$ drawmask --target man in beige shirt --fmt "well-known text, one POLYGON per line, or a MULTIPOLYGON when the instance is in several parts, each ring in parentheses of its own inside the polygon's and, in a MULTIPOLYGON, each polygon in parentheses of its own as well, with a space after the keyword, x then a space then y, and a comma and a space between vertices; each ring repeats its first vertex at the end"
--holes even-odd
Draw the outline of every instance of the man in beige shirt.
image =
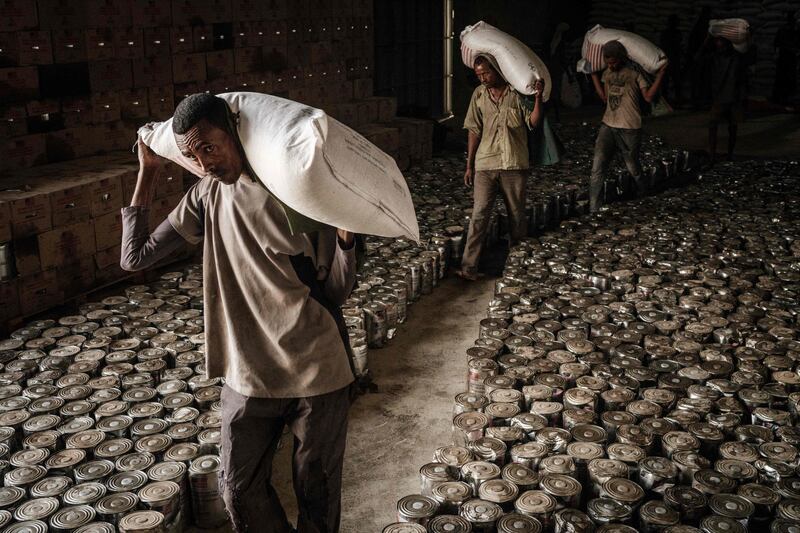
POLYGON ((478 278, 477 267, 486 238, 490 217, 498 192, 502 192, 510 220, 510 239, 512 246, 527 235, 527 228, 525 212, 527 175, 530 167, 528 148, 528 130, 538 126, 541 116, 541 98, 543 83, 537 81, 534 107, 530 113, 526 110, 521 97, 502 77, 486 57, 479 56, 474 65, 475 73, 481 83, 473 93, 463 127, 468 130, 468 145, 467 166, 464 176, 465 186, 474 188, 474 204, 464 251, 461 268, 457 273, 462 279, 473 280, 478 278))
POLYGON ((642 114, 639 103, 640 95, 648 104, 655 99, 666 71, 666 63, 659 71, 651 86, 642 74, 630 66, 627 51, 619 41, 609 41, 603 48, 603 56, 608 67, 601 76, 597 73, 592 73, 593 84, 600 99, 607 105, 598 134, 594 151, 594 157, 589 186, 591 212, 596 212, 601 209, 601 198, 606 172, 613 159, 616 149, 620 152, 639 194, 643 195, 649 192, 642 171, 640 161, 640 152, 642 137, 642 114))
POLYGON ((355 283, 354 237, 351 233, 327 227, 313 233, 292 233, 284 206, 261 185, 249 167, 236 132, 236 119, 224 100, 206 93, 188 97, 176 107, 172 131, 183 154, 197 163, 206 174, 188 192, 165 221, 151 235, 146 221, 161 160, 139 140, 140 174, 131 206, 123 209, 123 245, 121 266, 129 271, 145 268, 179 248, 184 241, 204 244, 203 263, 206 368, 209 377, 225 378, 222 394, 222 461, 221 485, 226 506, 237 532, 300 533, 334 533, 339 529, 341 481, 351 384, 354 380, 346 331, 340 307, 355 283), (296 531, 291 528, 270 481, 272 460, 285 425, 294 433, 293 473, 299 513, 296 531))

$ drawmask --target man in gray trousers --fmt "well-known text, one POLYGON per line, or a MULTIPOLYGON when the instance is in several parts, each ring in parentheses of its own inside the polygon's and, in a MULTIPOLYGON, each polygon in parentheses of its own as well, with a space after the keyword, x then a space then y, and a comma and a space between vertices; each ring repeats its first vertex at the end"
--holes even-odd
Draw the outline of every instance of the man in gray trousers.
POLYGON ((225 378, 222 394, 222 471, 220 477, 224 501, 237 532, 293 533, 333 533, 339 530, 342 467, 353 376, 346 330, 340 308, 355 283, 354 234, 322 225, 314 232, 291 231, 294 213, 268 192, 251 171, 237 134, 235 117, 224 100, 210 94, 196 94, 185 99, 176 107, 172 129, 182 154, 194 161, 205 173, 163 223, 151 233, 146 222, 162 160, 139 140, 138 151, 140 166, 137 185, 130 207, 123 208, 123 236, 121 266, 127 270, 142 270, 175 252, 186 242, 203 244, 205 351, 208 376, 225 378), (299 511, 296 531, 292 529, 270 480, 273 456, 286 425, 294 435, 293 478, 299 511))
POLYGON ((654 100, 662 83, 667 65, 661 66, 651 86, 642 74, 630 66, 627 50, 619 41, 610 41, 603 46, 604 59, 608 67, 601 76, 597 73, 592 73, 593 84, 600 99, 607 105, 598 134, 594 151, 594 158, 590 181, 590 212, 598 212, 601 207, 601 198, 606 171, 614 156, 615 150, 619 151, 639 193, 643 195, 648 192, 640 164, 640 152, 642 137, 642 114, 639 103, 640 95, 648 104, 654 100))

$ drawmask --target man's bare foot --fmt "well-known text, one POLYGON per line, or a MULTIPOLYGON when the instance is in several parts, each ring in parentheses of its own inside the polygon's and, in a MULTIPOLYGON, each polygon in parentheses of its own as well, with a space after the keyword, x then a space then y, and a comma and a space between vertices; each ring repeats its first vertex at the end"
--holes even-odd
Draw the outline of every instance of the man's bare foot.
POLYGON ((462 270, 456 270, 456 275, 460 278, 464 280, 471 281, 476 281, 478 280, 480 276, 476 273, 472 273, 462 270))

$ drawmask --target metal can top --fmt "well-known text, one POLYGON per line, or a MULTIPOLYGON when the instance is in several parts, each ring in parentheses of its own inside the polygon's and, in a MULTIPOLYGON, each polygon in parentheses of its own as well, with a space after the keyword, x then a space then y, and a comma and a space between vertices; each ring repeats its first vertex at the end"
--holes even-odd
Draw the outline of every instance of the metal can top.
POLYGON ((539 480, 539 475, 538 473, 523 465, 515 463, 511 463, 504 466, 501 473, 503 479, 522 487, 536 485, 539 480))
POLYGON ((43 448, 35 448, 33 449, 29 449, 18 451, 11 455, 9 462, 14 467, 31 466, 41 464, 50 456, 50 450, 43 448))
POLYGON ((111 474, 114 470, 114 463, 104 459, 98 459, 81 464, 75 467, 75 477, 76 481, 90 481, 103 479, 111 474))
POLYGON ((14 512, 14 519, 20 522, 31 520, 44 520, 55 512, 60 507, 60 503, 58 499, 53 497, 47 497, 43 498, 37 498, 28 500, 22 503, 14 512))
POLYGON ((119 527, 120 533, 131 533, 139 531, 145 532, 156 531, 163 526, 165 519, 164 515, 157 511, 137 511, 128 514, 121 518, 119 522, 119 527))
POLYGON ((555 455, 551 455, 542 459, 539 465, 539 470, 543 475, 552 474, 571 475, 575 473, 576 467, 573 459, 570 455, 564 454, 557 454, 555 455))
POLYGON ((415 523, 401 522, 397 523, 390 524, 383 529, 381 533, 428 533, 427 527, 415 523))
POLYGON ((756 448, 752 445, 748 443, 739 441, 727 441, 720 445, 718 449, 720 457, 727 459, 735 459, 749 463, 753 463, 759 458, 759 454, 756 448))
POLYGON ((99 420, 96 425, 96 429, 105 433, 110 433, 123 432, 129 428, 133 423, 133 419, 129 416, 120 414, 112 416, 105 417, 99 420))
POLYGON ((188 470, 187 466, 183 463, 174 461, 165 461, 154 465, 146 472, 149 478, 154 481, 179 481, 184 478, 188 470))
POLYGON ((511 502, 515 500, 519 494, 519 488, 512 482, 500 479, 495 479, 487 481, 480 485, 478 492, 479 499, 499 504, 503 504, 511 502))
POLYGON ((512 418, 509 422, 512 427, 517 427, 528 433, 532 433, 547 427, 547 420, 545 417, 531 413, 525 413, 523 412, 512 418))
POLYGON ((514 446, 511 451, 512 457, 516 457, 524 459, 540 459, 548 454, 548 447, 542 443, 536 442, 529 442, 527 443, 519 444, 514 446))
POLYGON ((4 478, 4 484, 8 487, 25 487, 31 485, 46 476, 48 470, 44 466, 38 465, 33 465, 31 466, 24 466, 16 468, 5 473, 4 478))
POLYGON ((139 451, 127 454, 119 458, 115 462, 115 467, 118 472, 125 472, 135 470, 145 470, 151 467, 156 461, 155 457, 152 453, 139 451))
POLYGON ((663 436, 662 441, 665 448, 670 452, 698 450, 700 447, 700 442, 695 436, 690 433, 682 431, 672 431, 663 436))
POLYGON ((498 478, 501 474, 501 470, 499 466, 493 463, 486 461, 474 461, 467 463, 461 467, 462 479, 481 480, 488 480, 498 478))
POLYGON ((412 519, 416 520, 433 517, 439 508, 439 504, 431 498, 417 494, 403 496, 397 503, 397 509, 398 515, 406 519, 412 519))
POLYGON ((86 451, 79 449, 68 449, 64 450, 61 450, 55 453, 48 458, 45 464, 48 469, 53 470, 57 470, 74 467, 76 465, 84 461, 86 457, 86 451))
POLYGON ((643 489, 636 483, 630 480, 623 478, 613 478, 606 481, 602 484, 601 491, 603 495, 621 502, 631 504, 636 504, 644 499, 645 493, 643 489))
POLYGON ((473 524, 494 524, 504 514, 500 506, 494 503, 479 499, 474 499, 463 503, 459 511, 460 516, 466 519, 473 524))
POLYGON ((167 413, 164 419, 171 424, 175 424, 191 422, 199 418, 200 412, 195 407, 181 407, 167 413))
POLYGON ((145 436, 136 441, 135 445, 135 449, 139 452, 160 453, 164 451, 172 445, 172 438, 164 434, 155 434, 153 435, 145 436))
POLYGON ((97 446, 94 451, 95 457, 100 458, 113 459, 128 453, 133 449, 134 444, 130 439, 124 438, 119 438, 106 441, 97 446))
POLYGON ((142 470, 129 470, 131 471, 120 472, 110 477, 107 482, 108 489, 113 492, 131 492, 139 490, 142 487, 148 483, 148 477, 142 470))
POLYGON ((607 436, 607 432, 602 428, 598 426, 590 424, 578 424, 570 430, 573 438, 576 442, 589 443, 602 443, 606 442, 607 436))
POLYGON ((155 418, 149 418, 140 420, 132 424, 131 429, 131 434, 136 437, 142 437, 161 433, 169 427, 168 423, 161 419, 155 418))
POLYGON ((539 484, 541 489, 550 495, 557 498, 562 497, 572 497, 580 494, 582 487, 580 482, 573 478, 565 475, 555 474, 548 474, 541 477, 539 484))
POLYGON ((459 516, 451 515, 440 515, 432 518, 427 525, 427 531, 430 533, 470 533, 472 530, 471 524, 465 519, 459 516))
POLYGON ((780 495, 770 487, 756 483, 749 483, 740 486, 737 491, 738 495, 748 500, 752 503, 756 505, 773 506, 778 504, 781 499, 780 495))
POLYGON ((432 491, 432 498, 440 504, 450 503, 459 505, 463 502, 473 497, 473 492, 471 487, 467 483, 460 481, 446 481, 435 486, 432 491))
POLYGON ((193 460, 198 456, 199 450, 199 446, 194 443, 177 443, 172 446, 165 452, 164 457, 165 461, 177 461, 186 463, 193 460))
POLYGON ((758 473, 757 469, 751 464, 735 459, 720 459, 714 465, 714 469, 718 472, 727 476, 739 482, 744 481, 756 479, 758 473))
POLYGON ((778 516, 788 520, 792 520, 796 523, 800 522, 800 502, 796 499, 784 499, 778 506, 778 516))
POLYGON ((675 525, 680 521, 680 514, 676 511, 666 505, 663 501, 652 500, 645 503, 640 507, 639 512, 642 521, 651 526, 665 527, 675 525))
POLYGON ((68 449, 93 449, 106 439, 106 433, 97 429, 89 429, 72 434, 65 439, 65 443, 68 449))
POLYGON ((39 520, 26 520, 28 521, 18 522, 13 524, 3 530, 3 533, 47 533, 48 529, 47 523, 39 520))
POLYGON ((104 484, 96 482, 85 482, 71 487, 64 492, 62 499, 65 505, 82 505, 86 504, 91 505, 105 495, 107 490, 104 484))
POLYGON ((755 510, 754 504, 747 499, 741 496, 730 494, 714 494, 709 501, 709 507, 712 512, 717 515, 732 518, 735 520, 744 520, 750 517, 755 510))
POLYGON ((76 506, 64 507, 51 516, 49 522, 51 528, 59 530, 72 530, 87 524, 94 520, 96 514, 95 509, 87 505, 78 505, 76 506))
POLYGON ((541 533, 542 529, 542 524, 534 518, 517 513, 509 513, 499 519, 496 526, 498 533, 541 533))
POLYGON ((629 474, 629 468, 627 464, 621 461, 611 459, 599 458, 589 461, 587 468, 590 476, 596 479, 621 478, 626 478, 629 474))
POLYGON ((119 493, 109 494, 98 500, 95 506, 96 511, 101 515, 122 515, 135 509, 140 499, 131 492, 117 492, 119 493))
POLYGON ((692 486, 707 494, 731 493, 736 487, 736 483, 732 478, 713 470, 704 469, 694 472, 692 486))
POLYGON ((525 515, 530 515, 547 514, 553 512, 558 506, 557 501, 547 493, 542 490, 530 490, 522 493, 515 502, 515 507, 517 511, 525 515))
POLYGON ((141 502, 147 504, 154 504, 168 501, 176 497, 180 494, 180 486, 176 483, 172 481, 154 481, 146 485, 137 492, 137 494, 141 502))
POLYGON ((479 412, 467 412, 465 413, 461 413, 455 416, 453 420, 453 424, 454 428, 467 432, 484 429, 489 425, 489 419, 487 415, 479 412))
POLYGON ((646 452, 638 446, 630 444, 620 443, 612 443, 607 448, 607 454, 610 459, 615 459, 627 463, 634 463, 638 464, 646 455, 646 452))
POLYGON ((703 533, 746 533, 746 527, 739 522, 731 518, 715 515, 704 517, 700 524, 700 528, 703 533))
POLYGON ((624 520, 630 517, 632 513, 631 507, 615 500, 607 497, 591 499, 587 505, 587 511, 590 516, 596 520, 609 521, 624 520))
MULTIPOLYGON (((433 481, 450 481, 451 477, 448 469, 448 465, 444 463, 434 462, 427 463, 420 468, 419 473, 422 478, 433 481)), ((181 463, 172 463, 177 464, 181 463)))
POLYGON ((205 455, 197 458, 192 461, 189 471, 190 475, 199 475, 211 473, 219 470, 220 464, 220 460, 218 456, 212 455, 205 455))
POLYGON ((796 447, 790 443, 777 441, 775 442, 767 442, 760 445, 758 450, 763 458, 770 460, 792 463, 797 459, 798 451, 796 447))
POLYGON ((60 497, 68 488, 72 486, 73 482, 71 478, 64 476, 53 476, 44 478, 36 483, 29 489, 31 496, 35 498, 60 497))

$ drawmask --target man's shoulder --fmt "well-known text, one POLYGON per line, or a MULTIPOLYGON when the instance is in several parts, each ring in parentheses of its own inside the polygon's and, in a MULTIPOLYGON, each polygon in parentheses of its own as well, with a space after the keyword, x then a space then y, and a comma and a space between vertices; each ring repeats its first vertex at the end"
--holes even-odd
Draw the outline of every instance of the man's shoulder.
POLYGON ((474 89, 473 93, 473 97, 476 98, 483 96, 486 92, 486 87, 482 84, 480 84, 474 89))

